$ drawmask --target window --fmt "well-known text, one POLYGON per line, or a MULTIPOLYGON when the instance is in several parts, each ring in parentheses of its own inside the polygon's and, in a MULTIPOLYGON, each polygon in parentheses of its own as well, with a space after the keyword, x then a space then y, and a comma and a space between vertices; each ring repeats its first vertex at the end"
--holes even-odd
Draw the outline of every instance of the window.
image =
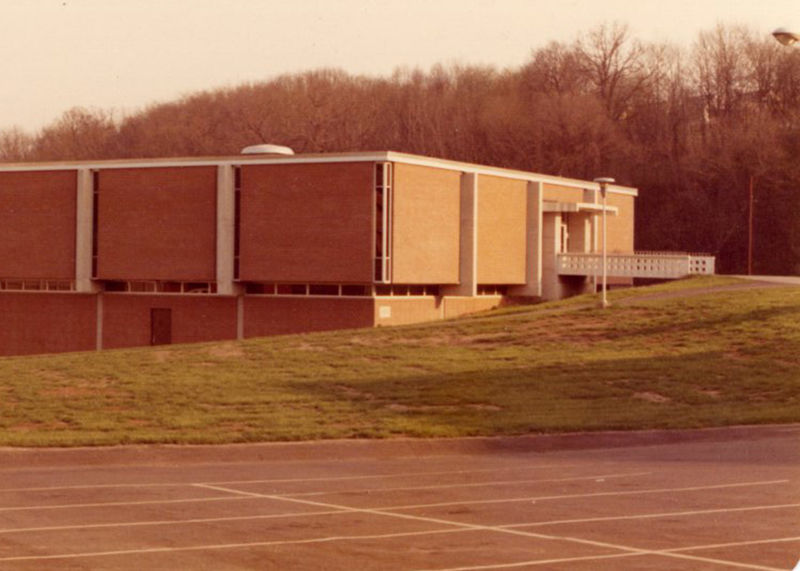
POLYGON ((415 296, 439 296, 439 285, 403 284, 380 284, 375 286, 375 295, 380 296, 406 297, 415 296))
POLYGON ((316 295, 339 296, 339 285, 323 284, 310 284, 309 287, 309 295, 316 295))
POLYGON ((245 293, 250 294, 255 294, 259 295, 268 294, 275 294, 275 284, 267 283, 251 283, 249 282, 245 284, 245 293))
POLYGON ((391 243, 392 177, 391 163, 375 163, 375 224, 374 249, 375 253, 374 268, 374 282, 379 283, 387 283, 391 281, 390 271, 391 267, 391 243))
MULTIPOLYGON (((302 296, 350 297, 364 297, 372 295, 373 284, 284 284, 248 282, 244 284, 245 294, 254 295, 302 296)), ((392 286, 379 286, 388 288, 392 286)))
POLYGON ((93 202, 92 215, 92 277, 96 279, 98 274, 98 241, 99 199, 99 171, 95 170, 92 173, 92 198, 93 202))
POLYGON ((121 281, 106 281, 104 284, 104 291, 111 292, 123 292, 128 291, 127 282, 121 281))
POLYGON ((507 295, 507 286, 503 285, 491 284, 478 284, 477 289, 477 294, 480 295, 494 296, 495 295, 507 295))
POLYGON ((234 279, 239 279, 240 271, 240 231, 241 209, 241 186, 242 176, 241 167, 237 166, 234 169, 234 271, 234 279))
POLYGON ((341 285, 341 295, 346 296, 364 296, 369 295, 370 290, 367 286, 361 285, 341 285))
POLYGON ((75 282, 70 280, 48 279, 24 279, 6 278, 0 280, 0 290, 5 291, 75 291, 75 282))
POLYGON ((185 282, 150 280, 107 280, 102 282, 104 291, 109 292, 144 293, 196 294, 203 294, 216 293, 217 289, 216 284, 212 282, 185 282))

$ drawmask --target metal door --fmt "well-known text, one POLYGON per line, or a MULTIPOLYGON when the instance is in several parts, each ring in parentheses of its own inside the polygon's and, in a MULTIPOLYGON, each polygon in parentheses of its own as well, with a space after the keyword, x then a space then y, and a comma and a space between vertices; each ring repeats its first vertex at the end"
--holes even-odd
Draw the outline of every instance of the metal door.
POLYGON ((162 345, 171 343, 171 309, 167 308, 151 308, 151 345, 162 345))

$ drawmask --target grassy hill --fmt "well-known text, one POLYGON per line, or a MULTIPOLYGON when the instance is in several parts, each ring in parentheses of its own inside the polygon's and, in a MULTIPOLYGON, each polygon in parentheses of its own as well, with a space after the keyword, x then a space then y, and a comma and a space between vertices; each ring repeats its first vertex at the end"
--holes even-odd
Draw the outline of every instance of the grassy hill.
POLYGON ((610 309, 600 310, 591 296, 555 303, 509 308, 455 320, 424 325, 280 337, 234 342, 0 359, 0 445, 54 446, 135 443, 205 443, 359 437, 501 435, 561 431, 716 426, 732 424, 800 422, 800 287, 753 288, 728 278, 698 278, 659 286, 612 293, 610 309))

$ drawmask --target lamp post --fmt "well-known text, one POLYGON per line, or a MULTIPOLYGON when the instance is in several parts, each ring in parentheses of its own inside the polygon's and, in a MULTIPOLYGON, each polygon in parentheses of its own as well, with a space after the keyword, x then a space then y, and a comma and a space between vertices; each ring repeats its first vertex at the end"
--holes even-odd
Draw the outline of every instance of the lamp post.
MULTIPOLYGON (((752 260, 753 238, 753 178, 752 174, 750 178, 749 195, 749 229, 748 252, 748 275, 752 275, 752 260)), ((773 37, 780 43, 785 46, 795 46, 800 40, 800 33, 794 32, 785 27, 779 27, 772 32, 773 37)))
POLYGON ((599 184, 602 200, 602 230, 603 234, 602 245, 602 290, 601 307, 606 308, 609 304, 607 298, 607 212, 606 205, 607 185, 615 183, 615 179, 606 177, 594 178, 594 182, 599 184))
POLYGON ((800 41, 800 33, 791 31, 785 27, 779 27, 772 32, 772 34, 778 42, 786 46, 790 46, 800 41))

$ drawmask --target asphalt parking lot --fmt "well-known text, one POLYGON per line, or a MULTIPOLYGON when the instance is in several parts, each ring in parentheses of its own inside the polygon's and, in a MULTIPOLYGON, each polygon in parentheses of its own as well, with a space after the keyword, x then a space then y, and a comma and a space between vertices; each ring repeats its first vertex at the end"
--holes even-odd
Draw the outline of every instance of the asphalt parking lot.
POLYGON ((360 441, 189 447, 155 446, 71 449, 0 449, 0 569, 360 569, 449 570, 464 569, 720 569, 792 569, 800 557, 800 425, 686 431, 619 433, 486 439, 360 441))

